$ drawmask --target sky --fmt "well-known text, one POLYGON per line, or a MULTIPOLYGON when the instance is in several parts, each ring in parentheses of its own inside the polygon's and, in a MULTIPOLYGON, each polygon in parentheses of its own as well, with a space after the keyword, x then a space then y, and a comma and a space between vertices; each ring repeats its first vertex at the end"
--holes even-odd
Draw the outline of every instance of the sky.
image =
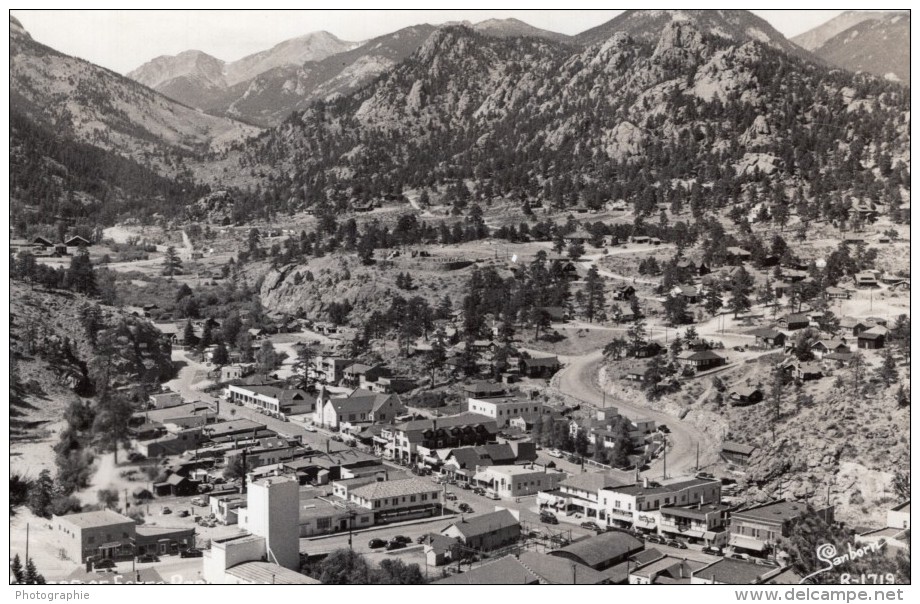
MULTIPOLYGON (((453 21, 479 22, 486 19, 515 17, 534 26, 567 34, 575 34, 610 20, 624 11, 618 10, 269 10, 238 11, 229 10, 12 10, 13 14, 36 40, 62 52, 82 58, 120 73, 125 73, 158 56, 175 54, 190 49, 200 50, 228 62, 268 48, 282 41, 314 31, 325 30, 346 41, 361 41, 411 25, 423 23, 440 24, 453 21)), ((767 21, 788 38, 825 23, 843 10, 756 10, 753 12, 767 21)))

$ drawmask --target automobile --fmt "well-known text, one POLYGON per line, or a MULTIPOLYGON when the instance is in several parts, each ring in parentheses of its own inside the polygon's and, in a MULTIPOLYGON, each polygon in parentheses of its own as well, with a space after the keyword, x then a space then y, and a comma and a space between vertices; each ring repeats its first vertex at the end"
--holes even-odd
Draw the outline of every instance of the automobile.
POLYGON ((197 485, 197 492, 201 493, 205 493, 209 492, 213 490, 213 485, 205 483, 200 483, 202 484, 197 485))
POLYGON ((187 549, 180 552, 180 558, 195 558, 202 557, 202 552, 200 549, 192 548, 191 549, 187 549))
POLYGON ((665 544, 667 540, 657 535, 651 534, 646 536, 645 540, 648 542, 658 544, 665 544))
POLYGON ((745 348, 742 346, 736 346, 732 349, 738 352, 745 352, 745 348))
POLYGON ((743 554, 736 553, 732 553, 729 557, 733 559, 742 560, 747 560, 748 558, 743 554))
POLYGON ((666 434, 670 433, 670 429, 667 425, 663 424, 661 424, 658 428, 659 431, 666 434))
POLYGON ((142 454, 138 452, 131 452, 128 456, 128 461, 131 462, 135 462, 143 460, 147 458, 142 454))
POLYGON ((454 501, 458 500, 456 494, 449 492, 445 494, 445 499, 447 500, 454 501))
POLYGON ((704 546, 701 551, 705 554, 713 555, 718 556, 723 556, 723 552, 721 548, 718 548, 710 546, 704 546))
POLYGON ((342 442, 342 437, 337 434, 333 434, 331 439, 338 443, 342 442))
POLYGON ((391 538, 391 541, 396 541, 405 544, 411 543, 412 541, 411 539, 403 535, 398 535, 391 538))
POLYGON ((583 463, 583 461, 582 457, 572 454, 574 455, 569 455, 567 459, 570 463, 577 464, 579 465, 583 463))
POLYGON ((204 506, 206 505, 204 501, 201 497, 195 497, 191 499, 191 504, 194 506, 204 506))
POLYGON ((318 431, 317 430, 314 426, 310 425, 305 425, 304 427, 305 431, 312 433, 316 433, 318 431))
POLYGON ((557 449, 552 449, 548 451, 548 455, 555 458, 561 458, 564 456, 562 452, 557 449))
POLYGON ((178 512, 178 517, 180 517, 184 518, 189 516, 190 515, 188 510, 182 510, 178 512))
POLYGON ((165 507, 161 509, 161 514, 166 515, 170 514, 173 512, 172 511, 169 507, 165 507))
POLYGON ((217 476, 217 477, 212 478, 211 482, 215 484, 222 484, 226 482, 225 478, 221 476, 217 476))
POLYGON ((406 547, 406 544, 400 541, 391 540, 391 541, 387 543, 386 548, 387 551, 391 551, 404 548, 406 547))
POLYGON ((422 535, 417 538, 416 541, 417 544, 423 544, 427 541, 428 537, 427 533, 426 535, 422 535))
POLYGON ((496 493, 493 491, 487 491, 484 496, 489 499, 494 500, 499 500, 500 496, 496 493))
POLYGON ((158 557, 154 554, 148 554, 150 553, 139 556, 137 559, 137 563, 152 563, 160 561, 158 557))
POLYGON ((473 508, 468 504, 464 502, 461 502, 458 506, 459 511, 463 512, 464 513, 471 513, 473 512, 473 508))
POLYGON ((585 521, 587 522, 583 522, 579 525, 583 528, 588 529, 596 531, 602 531, 602 530, 596 523, 589 521, 585 521))
POLYGON ((94 569, 115 569, 116 565, 113 559, 107 558, 103 558, 93 563, 94 569))
POLYGON ((554 514, 545 512, 540 514, 540 518, 541 522, 548 524, 552 524, 554 525, 559 524, 559 520, 554 514))
POLYGON ((477 487, 473 488, 473 493, 477 495, 485 495, 485 489, 484 489, 480 487, 477 487))
POLYGON ((374 538, 369 541, 368 547, 372 549, 376 549, 387 546, 387 542, 385 540, 378 538, 374 538))
POLYGON ((667 546, 672 547, 679 549, 688 549, 688 547, 683 541, 675 540, 668 540, 666 543, 667 546))
POLYGON ((472 488, 469 484, 469 483, 462 482, 457 485, 459 489, 467 490, 471 490, 472 488))

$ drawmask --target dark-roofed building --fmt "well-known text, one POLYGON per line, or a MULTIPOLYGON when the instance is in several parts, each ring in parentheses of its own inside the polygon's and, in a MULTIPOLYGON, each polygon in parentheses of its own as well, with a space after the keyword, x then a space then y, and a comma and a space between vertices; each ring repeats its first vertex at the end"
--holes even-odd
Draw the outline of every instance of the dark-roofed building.
POLYGON ((554 322, 564 322, 568 318, 566 310, 562 307, 556 306, 546 306, 542 307, 539 307, 539 311, 543 312, 554 322))
POLYGON ((780 318, 779 321, 780 326, 788 330, 795 330, 807 328, 809 326, 810 322, 808 315, 803 313, 793 313, 780 318))
POLYGON ((412 463, 418 462, 432 450, 484 444, 494 442, 498 429, 495 421, 485 416, 468 412, 455 415, 406 422, 388 427, 381 431, 381 438, 387 441, 382 451, 386 457, 412 463))
MULTIPOLYGON (((753 507, 732 513, 729 544, 735 549, 760 555, 777 544, 782 537, 788 537, 795 524, 810 512, 809 506, 803 502, 779 501, 753 507)), ((833 522, 833 506, 814 511, 828 522, 833 522)))
POLYGON ((549 554, 576 562, 597 570, 604 570, 624 561, 631 555, 640 551, 644 548, 644 542, 626 532, 613 530, 573 542, 565 547, 549 552, 549 554))
POLYGON ((263 434, 266 429, 266 425, 247 419, 238 419, 213 424, 208 427, 208 434, 212 440, 216 441, 232 439, 233 437, 252 436, 254 439, 263 434))
POLYGON ((467 397, 482 399, 487 398, 502 396, 507 393, 508 386, 504 384, 487 380, 478 380, 463 386, 463 390, 467 397))
POLYGON ((754 330, 749 333, 755 337, 756 347, 766 349, 781 347, 784 345, 786 338, 785 334, 777 330, 768 328, 754 330))
POLYGON ((441 535, 456 538, 464 547, 481 551, 489 551, 510 545, 519 541, 521 536, 521 526, 518 518, 506 509, 469 517, 464 517, 443 529, 441 535))
POLYGON ((536 585, 540 583, 540 579, 513 556, 509 555, 498 559, 486 561, 463 573, 455 574, 443 579, 431 582, 434 585, 536 585))
POLYGON ((758 403, 763 399, 763 393, 760 387, 743 385, 738 385, 730 389, 729 396, 733 406, 741 406, 758 403))
POLYGON ((527 376, 533 378, 546 378, 550 377, 558 371, 560 366, 560 362, 556 356, 547 356, 545 357, 534 357, 521 359, 520 363, 523 373, 527 376))
POLYGON ((888 332, 887 328, 877 325, 859 333, 857 337, 858 348, 863 349, 877 349, 884 348, 888 332))
POLYGON ((660 534, 667 536, 684 538, 696 543, 704 543, 710 546, 722 547, 728 543, 728 535, 726 526, 731 508, 718 502, 712 502, 704 504, 700 502, 694 505, 662 507, 660 511, 661 519, 659 529, 660 534))
POLYGON ((331 481, 367 476, 376 476, 385 470, 380 459, 373 455, 352 448, 341 451, 329 452, 307 451, 303 457, 289 461, 283 463, 283 471, 294 474, 301 485, 309 483, 320 485, 327 484, 331 481))
POLYGON ((699 351, 685 351, 678 356, 678 361, 683 365, 692 367, 697 371, 703 371, 724 365, 726 361, 724 357, 711 350, 703 350, 699 351))
POLYGON ((733 464, 744 466, 748 464, 756 448, 752 446, 730 441, 724 441, 722 447, 720 454, 723 460, 733 464))
POLYGON ((764 583, 767 579, 782 572, 779 567, 766 566, 749 561, 730 558, 723 558, 694 571, 690 583, 696 584, 747 585, 764 583))
POLYGON ((811 353, 818 359, 822 359, 832 353, 850 353, 849 347, 844 340, 838 338, 834 338, 829 340, 822 340, 815 342, 811 345, 811 353))
POLYGON ((660 555, 657 559, 637 565, 629 574, 629 584, 634 585, 685 585, 690 584, 693 572, 698 570, 708 564, 704 562, 671 556, 660 555))

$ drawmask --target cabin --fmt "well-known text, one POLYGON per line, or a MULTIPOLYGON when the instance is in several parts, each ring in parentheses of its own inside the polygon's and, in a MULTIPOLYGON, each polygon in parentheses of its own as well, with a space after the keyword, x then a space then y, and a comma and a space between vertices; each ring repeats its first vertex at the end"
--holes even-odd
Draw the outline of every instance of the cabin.
POLYGON ((756 347, 766 349, 781 347, 784 345, 786 338, 785 334, 775 329, 764 328, 752 331, 751 334, 755 337, 756 347))
POLYGON ((822 359, 829 354, 834 353, 844 353, 849 354, 850 350, 844 339, 836 338, 828 340, 822 340, 815 342, 811 345, 811 351, 814 357, 818 359, 822 359))
POLYGON ((741 385, 730 389, 729 396, 733 406, 741 406, 755 404, 763 400, 763 393, 761 388, 749 386, 741 385))
POLYGON ((726 259, 729 263, 738 264, 750 261, 752 256, 750 252, 740 247, 733 246, 726 249, 726 259))
POLYGON ((825 297, 830 300, 831 299, 835 299, 850 300, 852 293, 850 290, 838 287, 831 286, 825 289, 825 297))
POLYGON ((711 350, 705 350, 701 351, 687 351, 678 356, 678 361, 683 365, 692 367, 697 371, 703 371, 724 365, 727 362, 725 358, 711 350))
POLYGON ((636 290, 632 285, 621 285, 623 286, 616 287, 613 292, 613 298, 617 300, 628 300, 635 296, 636 290))
POLYGON ((867 271, 855 273, 854 278, 855 285, 858 287, 878 287, 878 280, 875 274, 867 271))
POLYGON ((809 327, 810 323, 809 317, 805 314, 801 313, 793 313, 779 319, 780 326, 788 330, 794 330, 803 329, 809 327))
POLYGON ((724 441, 721 450, 720 455, 726 462, 742 466, 746 466, 757 449, 755 447, 731 441, 724 441))
POLYGON ((860 332, 857 337, 857 344, 859 349, 879 349, 884 348, 888 332, 887 328, 878 325, 860 332))
POLYGON ((547 357, 538 357, 521 359, 520 363, 523 373, 529 377, 536 378, 546 378, 550 377, 558 371, 560 367, 560 362, 556 356, 549 356, 547 357))

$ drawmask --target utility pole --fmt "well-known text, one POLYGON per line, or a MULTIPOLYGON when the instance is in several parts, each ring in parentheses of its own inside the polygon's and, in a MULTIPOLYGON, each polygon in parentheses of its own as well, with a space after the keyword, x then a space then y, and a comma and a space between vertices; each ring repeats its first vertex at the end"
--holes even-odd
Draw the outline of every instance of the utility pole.
POLYGON ((662 478, 665 479, 667 478, 666 468, 667 470, 667 440, 665 440, 663 448, 663 474, 662 478))
POLYGON ((699 442, 697 442, 696 453, 696 471, 700 471, 699 455, 700 451, 699 442))

